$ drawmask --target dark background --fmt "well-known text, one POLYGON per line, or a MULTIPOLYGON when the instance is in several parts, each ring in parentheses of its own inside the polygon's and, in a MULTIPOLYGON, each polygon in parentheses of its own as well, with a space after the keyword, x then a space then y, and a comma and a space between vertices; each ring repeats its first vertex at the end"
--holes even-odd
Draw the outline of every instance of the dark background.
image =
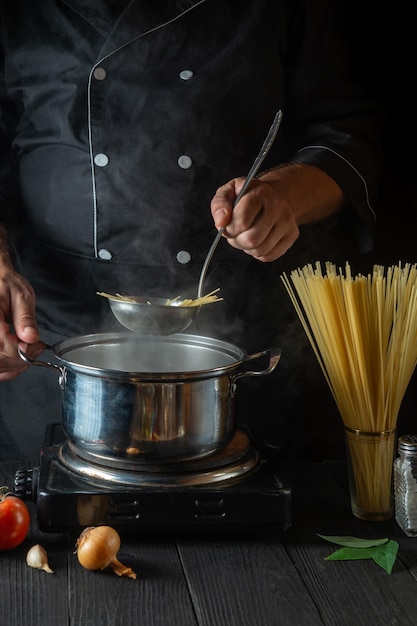
MULTIPOLYGON (((384 141, 385 163, 377 211, 378 216, 375 246, 371 253, 363 257, 363 271, 367 272, 373 263, 389 266, 400 262, 417 263, 417 100, 415 95, 416 71, 416 36, 411 32, 413 23, 410 13, 400 5, 392 8, 384 14, 379 4, 374 12, 353 1, 352 6, 360 34, 357 47, 364 70, 379 91, 386 107, 387 119, 384 141)), ((342 422, 330 392, 324 390, 304 395, 303 401, 303 428, 306 439, 306 456, 314 461, 324 458, 342 458, 345 454, 342 422)), ((415 372, 403 401, 397 423, 398 435, 417 432, 417 372, 415 372)))

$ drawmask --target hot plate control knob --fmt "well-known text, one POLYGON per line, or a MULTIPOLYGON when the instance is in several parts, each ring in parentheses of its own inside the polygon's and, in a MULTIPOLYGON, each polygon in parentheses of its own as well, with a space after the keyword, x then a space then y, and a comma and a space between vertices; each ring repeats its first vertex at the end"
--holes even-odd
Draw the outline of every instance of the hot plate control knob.
POLYGON ((37 472, 36 468, 21 468, 15 472, 14 485, 13 490, 15 495, 23 500, 30 501, 35 501, 36 496, 35 489, 36 482, 35 480, 37 472))

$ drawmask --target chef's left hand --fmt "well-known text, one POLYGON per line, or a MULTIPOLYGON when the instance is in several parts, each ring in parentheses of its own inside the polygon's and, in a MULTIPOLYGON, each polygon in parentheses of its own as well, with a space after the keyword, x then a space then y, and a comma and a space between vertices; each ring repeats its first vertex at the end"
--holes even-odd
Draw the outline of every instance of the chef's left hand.
POLYGON ((216 228, 225 227, 224 235, 232 247, 239 249, 259 260, 265 262, 273 261, 284 255, 299 237, 299 225, 320 220, 333 214, 342 208, 346 201, 342 191, 335 181, 324 172, 315 166, 293 163, 268 172, 252 182, 247 191, 237 205, 233 207, 236 198, 244 182, 243 178, 235 178, 219 188, 211 202, 211 210, 216 228))

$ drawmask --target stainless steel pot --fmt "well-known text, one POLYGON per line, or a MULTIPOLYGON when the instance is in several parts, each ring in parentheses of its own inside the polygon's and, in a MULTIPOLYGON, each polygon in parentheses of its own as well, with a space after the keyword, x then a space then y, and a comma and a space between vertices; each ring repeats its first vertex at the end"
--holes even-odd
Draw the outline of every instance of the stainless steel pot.
POLYGON ((237 380, 246 377, 267 375, 275 369, 280 357, 280 350, 268 350, 247 356, 245 351, 231 344, 210 338, 185 334, 179 334, 166 337, 147 337, 128 332, 81 336, 62 341, 51 348, 58 364, 31 360, 20 354, 28 362, 57 370, 62 391, 62 424, 70 447, 83 459, 110 466, 137 469, 138 464, 167 463, 203 457, 222 448, 230 441, 236 430, 234 403, 237 380), (267 361, 266 367, 258 370, 251 369, 252 361, 267 361))

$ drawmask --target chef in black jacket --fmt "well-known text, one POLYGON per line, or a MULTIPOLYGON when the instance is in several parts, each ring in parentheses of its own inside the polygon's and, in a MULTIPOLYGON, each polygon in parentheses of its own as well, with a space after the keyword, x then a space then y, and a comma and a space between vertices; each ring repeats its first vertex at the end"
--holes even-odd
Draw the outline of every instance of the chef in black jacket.
POLYGON ((0 283, 0 457, 38 460, 46 423, 59 420, 61 396, 56 377, 48 369, 27 367, 17 354, 17 343, 32 357, 39 357, 45 346, 66 337, 121 329, 98 291, 174 297, 195 297, 201 266, 218 228, 226 225, 225 238, 215 253, 206 283, 206 291, 219 287, 223 302, 204 307, 188 332, 224 339, 250 352, 278 345, 284 353, 275 374, 243 385, 238 394, 238 420, 249 423, 281 452, 290 450, 289 440, 297 433, 294 399, 310 376, 311 356, 280 280, 280 274, 309 261, 347 259, 370 248, 381 162, 381 117, 379 103, 368 81, 363 60, 358 64, 349 3, 334 1, 175 0, 163 2, 132 0, 4 0, 0 7, 0 214, 1 224, 0 283), (279 108, 284 122, 259 175, 232 214, 233 202, 279 108))

